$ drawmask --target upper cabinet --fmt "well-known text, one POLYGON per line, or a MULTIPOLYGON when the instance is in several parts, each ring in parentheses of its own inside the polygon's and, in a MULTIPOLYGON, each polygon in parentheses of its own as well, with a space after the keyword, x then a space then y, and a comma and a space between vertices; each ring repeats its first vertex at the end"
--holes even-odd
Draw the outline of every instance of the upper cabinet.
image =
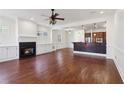
POLYGON ((19 36, 24 37, 36 37, 37 35, 37 24, 36 24, 31 21, 23 19, 19 19, 18 22, 18 26, 19 36))

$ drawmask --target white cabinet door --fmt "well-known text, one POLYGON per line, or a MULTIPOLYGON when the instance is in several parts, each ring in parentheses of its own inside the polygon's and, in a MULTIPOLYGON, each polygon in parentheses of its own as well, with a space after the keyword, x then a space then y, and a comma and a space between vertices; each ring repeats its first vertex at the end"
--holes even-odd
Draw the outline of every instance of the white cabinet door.
POLYGON ((8 51, 7 47, 0 47, 0 60, 3 60, 7 58, 7 49, 8 51))
POLYGON ((17 56, 17 47, 8 47, 8 56, 9 60, 11 58, 16 58, 17 56))

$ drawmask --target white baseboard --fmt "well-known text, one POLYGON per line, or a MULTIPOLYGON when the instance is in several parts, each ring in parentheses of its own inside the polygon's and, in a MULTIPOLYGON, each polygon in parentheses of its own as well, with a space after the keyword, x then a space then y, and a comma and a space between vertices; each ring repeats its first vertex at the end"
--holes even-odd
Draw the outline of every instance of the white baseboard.
POLYGON ((48 53, 55 51, 56 50, 50 49, 52 50, 45 51, 41 53, 36 53, 36 57, 38 55, 40 55, 48 53))
POLYGON ((73 51, 73 53, 84 54, 88 55, 101 56, 106 57, 106 54, 93 53, 85 52, 73 51))
POLYGON ((114 58, 115 59, 113 59, 118 71, 120 75, 123 82, 124 84, 124 74, 121 69, 118 63, 118 60, 114 58))
POLYGON ((0 63, 5 62, 12 60, 19 59, 19 57, 15 57, 15 58, 4 59, 0 60, 0 63))
POLYGON ((120 48, 117 46, 112 46, 113 49, 115 53, 112 59, 113 59, 116 67, 120 75, 123 82, 124 84, 124 73, 123 69, 120 64, 121 63, 120 60, 121 62, 120 58, 123 58, 124 52, 124 50, 120 48))

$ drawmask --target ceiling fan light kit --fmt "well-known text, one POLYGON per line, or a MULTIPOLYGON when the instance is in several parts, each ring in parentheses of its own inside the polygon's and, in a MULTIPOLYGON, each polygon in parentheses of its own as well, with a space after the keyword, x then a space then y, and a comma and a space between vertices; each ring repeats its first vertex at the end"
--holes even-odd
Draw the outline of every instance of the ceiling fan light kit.
POLYGON ((55 13, 55 9, 51 9, 51 16, 49 18, 49 24, 55 25, 57 22, 57 20, 64 20, 64 18, 59 18, 58 16, 60 15, 57 13, 55 13))
POLYGON ((52 20, 52 18, 49 22, 49 24, 55 25, 57 21, 56 20, 52 20))

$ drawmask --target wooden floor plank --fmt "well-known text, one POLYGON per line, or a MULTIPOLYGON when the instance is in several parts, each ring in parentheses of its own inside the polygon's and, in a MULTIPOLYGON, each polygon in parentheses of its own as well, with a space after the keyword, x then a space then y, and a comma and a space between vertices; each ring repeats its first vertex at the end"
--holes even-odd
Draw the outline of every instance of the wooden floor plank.
POLYGON ((49 84, 86 84, 118 84, 123 83, 121 78, 113 61, 109 59, 107 59, 103 57, 91 56, 87 55, 73 54, 73 53, 72 49, 66 48, 68 49, 62 49, 55 52, 53 52, 46 54, 30 58, 28 58, 20 60, 14 60, 7 62, 0 63, 0 83, 19 84, 49 84))

